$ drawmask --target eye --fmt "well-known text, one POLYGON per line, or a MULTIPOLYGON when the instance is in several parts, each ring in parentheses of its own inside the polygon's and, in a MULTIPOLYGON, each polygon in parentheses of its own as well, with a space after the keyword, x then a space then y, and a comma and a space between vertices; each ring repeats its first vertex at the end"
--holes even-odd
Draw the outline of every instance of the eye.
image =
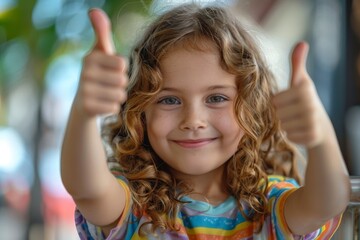
POLYGON ((206 102, 209 103, 220 103, 226 101, 228 101, 228 97, 221 95, 212 95, 210 96, 209 96, 206 102))
POLYGON ((171 96, 167 97, 164 97, 159 99, 157 103, 159 104, 170 105, 177 105, 181 104, 180 100, 178 98, 171 96))

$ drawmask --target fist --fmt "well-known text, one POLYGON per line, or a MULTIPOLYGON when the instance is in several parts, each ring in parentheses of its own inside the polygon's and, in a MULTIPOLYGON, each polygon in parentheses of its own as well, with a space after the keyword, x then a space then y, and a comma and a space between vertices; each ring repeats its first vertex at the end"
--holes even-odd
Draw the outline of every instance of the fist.
POLYGON ((326 137, 327 127, 330 121, 324 108, 319 98, 313 82, 306 69, 306 61, 309 47, 307 43, 302 42, 297 44, 293 50, 291 62, 292 66, 291 83, 289 89, 279 93, 273 98, 273 103, 276 109, 277 115, 281 123, 281 127, 285 132, 288 139, 294 143, 304 145, 307 149, 314 147, 323 142, 326 137))

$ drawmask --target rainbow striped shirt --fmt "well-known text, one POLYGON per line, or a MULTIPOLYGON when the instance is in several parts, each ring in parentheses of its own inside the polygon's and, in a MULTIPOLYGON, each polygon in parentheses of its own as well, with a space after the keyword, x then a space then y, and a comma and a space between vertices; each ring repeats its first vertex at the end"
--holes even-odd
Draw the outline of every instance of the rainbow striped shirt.
POLYGON ((134 240, 138 239, 183 240, 253 240, 297 239, 330 239, 340 224, 341 216, 336 217, 332 219, 319 229, 304 236, 298 236, 292 235, 286 224, 283 212, 285 201, 288 195, 299 187, 295 180, 278 176, 268 176, 269 183, 266 190, 268 199, 268 206, 270 213, 265 219, 260 233, 254 233, 256 223, 248 221, 243 217, 238 208, 234 197, 230 196, 226 201, 215 207, 207 203, 195 200, 185 197, 182 200, 189 202, 182 207, 178 213, 177 221, 181 227, 179 231, 175 232, 158 232, 146 234, 145 236, 140 236, 138 231, 141 224, 147 221, 146 215, 139 218, 131 211, 132 207, 130 193, 125 181, 119 179, 119 183, 124 186, 128 199, 122 216, 117 227, 111 230, 109 236, 105 238, 102 233, 100 228, 89 223, 81 214, 77 209, 75 213, 75 220, 80 239, 87 240, 94 239, 115 239, 134 240))

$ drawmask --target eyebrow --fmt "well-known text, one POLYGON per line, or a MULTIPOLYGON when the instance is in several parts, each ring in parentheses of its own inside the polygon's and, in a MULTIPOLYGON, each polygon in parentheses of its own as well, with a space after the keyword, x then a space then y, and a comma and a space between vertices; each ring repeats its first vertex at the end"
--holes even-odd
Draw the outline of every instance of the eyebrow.
MULTIPOLYGON (((228 85, 214 85, 209 87, 205 90, 209 90, 226 89, 233 89, 237 90, 237 87, 236 86, 228 85)), ((170 87, 165 87, 160 90, 162 91, 171 91, 176 92, 180 91, 179 89, 170 87)))
POLYGON ((237 91, 237 87, 232 85, 215 85, 213 86, 212 86, 208 88, 209 90, 224 89, 236 89, 237 91))

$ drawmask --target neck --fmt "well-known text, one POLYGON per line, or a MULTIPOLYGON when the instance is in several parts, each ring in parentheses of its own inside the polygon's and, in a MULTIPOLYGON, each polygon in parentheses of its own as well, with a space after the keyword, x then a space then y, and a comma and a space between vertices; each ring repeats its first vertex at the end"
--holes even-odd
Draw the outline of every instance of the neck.
POLYGON ((193 189, 193 193, 188 196, 195 200, 207 202, 213 205, 217 205, 223 202, 227 199, 229 195, 226 189, 226 186, 224 178, 224 166, 222 166, 208 173, 200 175, 195 175, 177 174, 177 178, 185 182, 193 189))

